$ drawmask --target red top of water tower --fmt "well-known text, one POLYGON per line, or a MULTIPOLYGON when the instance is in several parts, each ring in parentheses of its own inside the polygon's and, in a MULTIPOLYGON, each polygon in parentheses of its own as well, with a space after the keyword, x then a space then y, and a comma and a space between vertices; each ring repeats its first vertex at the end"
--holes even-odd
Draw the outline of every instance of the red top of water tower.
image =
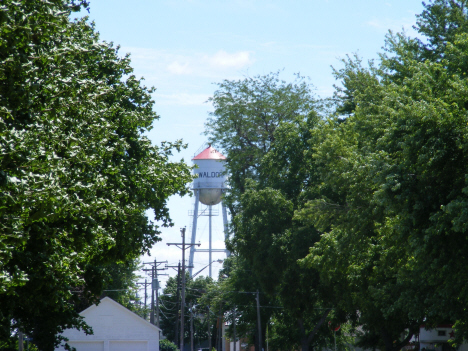
POLYGON ((219 152, 210 145, 209 147, 204 150, 199 154, 192 159, 193 160, 224 160, 227 158, 219 152))

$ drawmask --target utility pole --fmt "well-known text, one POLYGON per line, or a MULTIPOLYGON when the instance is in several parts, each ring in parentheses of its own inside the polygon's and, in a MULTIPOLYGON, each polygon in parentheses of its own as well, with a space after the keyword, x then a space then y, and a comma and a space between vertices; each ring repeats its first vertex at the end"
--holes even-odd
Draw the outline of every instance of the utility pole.
POLYGON ((218 351, 222 351, 223 347, 222 346, 222 337, 223 327, 224 321, 223 323, 222 306, 222 302, 220 302, 220 307, 218 319, 218 326, 217 345, 217 349, 218 351))
POLYGON ((180 310, 180 303, 179 299, 180 295, 180 291, 181 275, 180 277, 181 271, 181 265, 179 261, 178 267, 177 286, 177 294, 176 303, 177 309, 176 324, 175 329, 176 327, 175 334, 175 342, 177 342, 179 335, 179 330, 180 310))
POLYGON ((182 250, 182 277, 181 300, 181 322, 180 345, 180 351, 184 351, 184 324, 185 302, 185 267, 186 269, 185 262, 185 250, 195 245, 200 246, 200 244, 196 244, 192 243, 188 244, 185 243, 185 234, 186 228, 181 228, 182 243, 167 243, 168 246, 174 245, 182 250))
POLYGON ((234 340, 233 351, 236 351, 236 319, 236 306, 234 306, 233 315, 233 338, 234 340))
POLYGON ((159 288, 159 282, 160 281, 156 280, 157 284, 156 293, 156 325, 159 329, 160 325, 160 319, 159 302, 159 292, 158 294, 159 288))
POLYGON ((181 324, 180 345, 180 351, 184 351, 184 326, 185 304, 185 270, 185 228, 181 228, 182 244, 182 277, 181 298, 181 324))
POLYGON ((146 321, 147 316, 146 315, 147 299, 147 279, 145 279, 144 288, 145 288, 144 303, 144 318, 146 321))
POLYGON ((259 291, 257 290, 256 294, 257 308, 257 315, 258 331, 258 335, 259 335, 258 339, 259 351, 262 351, 262 339, 261 328, 260 309, 259 291))
MULTIPOLYGON (((176 301, 176 306, 177 310, 176 314, 175 333, 174 332, 175 337, 175 341, 176 343, 178 339, 179 341, 179 328, 180 322, 179 324, 180 316, 180 302, 181 272, 181 263, 179 262, 177 266, 170 266, 166 265, 166 268, 173 268, 173 269, 177 268, 177 280, 176 301)), ((193 266, 186 266, 186 268, 193 268, 193 266)))
POLYGON ((24 335, 22 331, 19 331, 18 334, 18 349, 19 351, 23 351, 24 349, 24 344, 23 339, 24 341, 24 335))
POLYGON ((210 324, 210 311, 208 306, 207 317, 208 334, 208 342, 209 350, 211 351, 212 349, 211 331, 210 324))
POLYGON ((143 285, 145 290, 144 299, 144 317, 143 317, 146 321, 147 317, 146 309, 147 305, 147 286, 151 284, 148 281, 147 283, 147 279, 145 279, 145 282, 138 282, 137 285, 143 285))
POLYGON ((268 324, 267 322, 266 331, 266 351, 269 351, 269 331, 268 324))
MULTIPOLYGON (((153 265, 151 268, 152 282, 151 287, 151 310, 150 319, 150 323, 154 325, 154 292, 155 288, 154 284, 155 278, 155 268, 153 265)), ((156 260, 155 263, 156 265, 156 260)))
POLYGON ((176 314, 175 333, 175 341, 176 343, 179 338, 178 333, 179 320, 180 312, 179 306, 180 286, 181 263, 179 261, 178 266, 170 266, 166 265, 166 268, 177 268, 177 281, 176 300, 176 306, 177 310, 176 314))
POLYGON ((193 303, 191 303, 190 312, 190 337, 191 351, 194 351, 194 337, 193 320, 193 303))
MULTIPOLYGON (((167 264, 167 261, 163 261, 157 262, 155 258, 154 262, 147 262, 143 263, 152 265, 150 269, 142 269, 147 272, 151 271, 152 282, 151 283, 151 306, 150 323, 159 327, 159 302, 157 301, 158 310, 156 311, 157 315, 157 323, 155 323, 155 300, 154 302, 155 294, 156 290, 156 297, 158 297, 157 291, 159 288, 158 276, 158 270, 164 270, 167 268, 157 268, 160 264, 165 263, 167 264)), ((146 295, 146 285, 145 286, 145 297, 146 295)), ((168 275, 166 274, 159 274, 160 275, 168 275)), ((145 282, 146 283, 146 279, 145 282)))

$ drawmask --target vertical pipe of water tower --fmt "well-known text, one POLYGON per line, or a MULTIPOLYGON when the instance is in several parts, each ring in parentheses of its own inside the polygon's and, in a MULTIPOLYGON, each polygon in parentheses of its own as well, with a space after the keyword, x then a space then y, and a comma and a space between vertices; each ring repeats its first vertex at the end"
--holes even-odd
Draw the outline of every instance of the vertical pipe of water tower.
POLYGON ((212 207, 213 206, 209 205, 209 276, 211 279, 212 275, 212 207))
MULTIPOLYGON (((199 198, 199 189, 194 189, 195 199, 193 218, 192 231, 191 244, 195 244, 198 214, 199 198)), ((192 277, 193 265, 194 261, 195 245, 190 246, 189 265, 189 276, 192 277)))

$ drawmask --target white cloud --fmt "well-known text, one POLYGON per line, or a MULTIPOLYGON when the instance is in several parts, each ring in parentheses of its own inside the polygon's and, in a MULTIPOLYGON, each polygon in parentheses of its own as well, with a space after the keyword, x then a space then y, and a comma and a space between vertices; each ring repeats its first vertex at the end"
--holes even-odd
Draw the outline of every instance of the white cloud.
POLYGON ((153 72, 159 76, 176 75, 187 75, 201 77, 218 78, 220 77, 225 78, 234 75, 237 70, 245 68, 253 64, 254 60, 250 51, 244 51, 228 52, 221 50, 211 54, 200 52, 169 52, 165 50, 160 50, 144 48, 126 47, 121 50, 122 53, 129 52, 131 53, 132 64, 136 69, 147 72, 153 72))
POLYGON ((134 73, 137 77, 144 76, 145 80, 144 84, 148 86, 158 87, 154 95, 157 105, 201 106, 210 107, 205 103, 211 95, 211 88, 207 91, 200 90, 203 85, 209 87, 209 83, 223 79, 236 79, 243 75, 240 70, 247 69, 253 64, 254 60, 251 52, 242 50, 231 52, 220 50, 213 53, 199 52, 173 51, 134 47, 123 47, 120 51, 122 56, 129 51, 134 73))
POLYGON ((251 57, 250 52, 246 51, 235 52, 231 54, 224 51, 225 50, 221 50, 211 56, 212 57, 208 56, 207 59, 208 63, 214 68, 220 69, 227 68, 234 68, 238 69, 243 68, 252 64, 253 60, 251 57))
POLYGON ((193 72, 192 71, 189 66, 189 63, 184 63, 182 64, 177 61, 170 63, 167 67, 168 71, 175 74, 179 75, 186 74, 190 74, 193 72))
POLYGON ((387 32, 390 30, 394 32, 400 32, 405 31, 406 34, 412 37, 416 36, 417 32, 412 28, 415 23, 414 16, 411 18, 405 18, 397 20, 384 19, 380 19, 374 18, 366 22, 366 26, 367 25, 383 32, 387 32))

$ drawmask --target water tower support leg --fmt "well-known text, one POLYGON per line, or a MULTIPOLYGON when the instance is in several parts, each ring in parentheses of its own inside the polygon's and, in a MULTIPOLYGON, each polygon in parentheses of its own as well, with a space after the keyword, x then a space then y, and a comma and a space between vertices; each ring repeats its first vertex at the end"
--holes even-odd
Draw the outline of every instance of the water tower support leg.
POLYGON ((199 194, 199 190, 194 188, 195 200, 193 216, 192 232, 190 252, 189 259, 189 274, 191 278, 192 276, 193 267, 195 248, 195 244, 196 236, 197 222, 198 216, 199 194))

